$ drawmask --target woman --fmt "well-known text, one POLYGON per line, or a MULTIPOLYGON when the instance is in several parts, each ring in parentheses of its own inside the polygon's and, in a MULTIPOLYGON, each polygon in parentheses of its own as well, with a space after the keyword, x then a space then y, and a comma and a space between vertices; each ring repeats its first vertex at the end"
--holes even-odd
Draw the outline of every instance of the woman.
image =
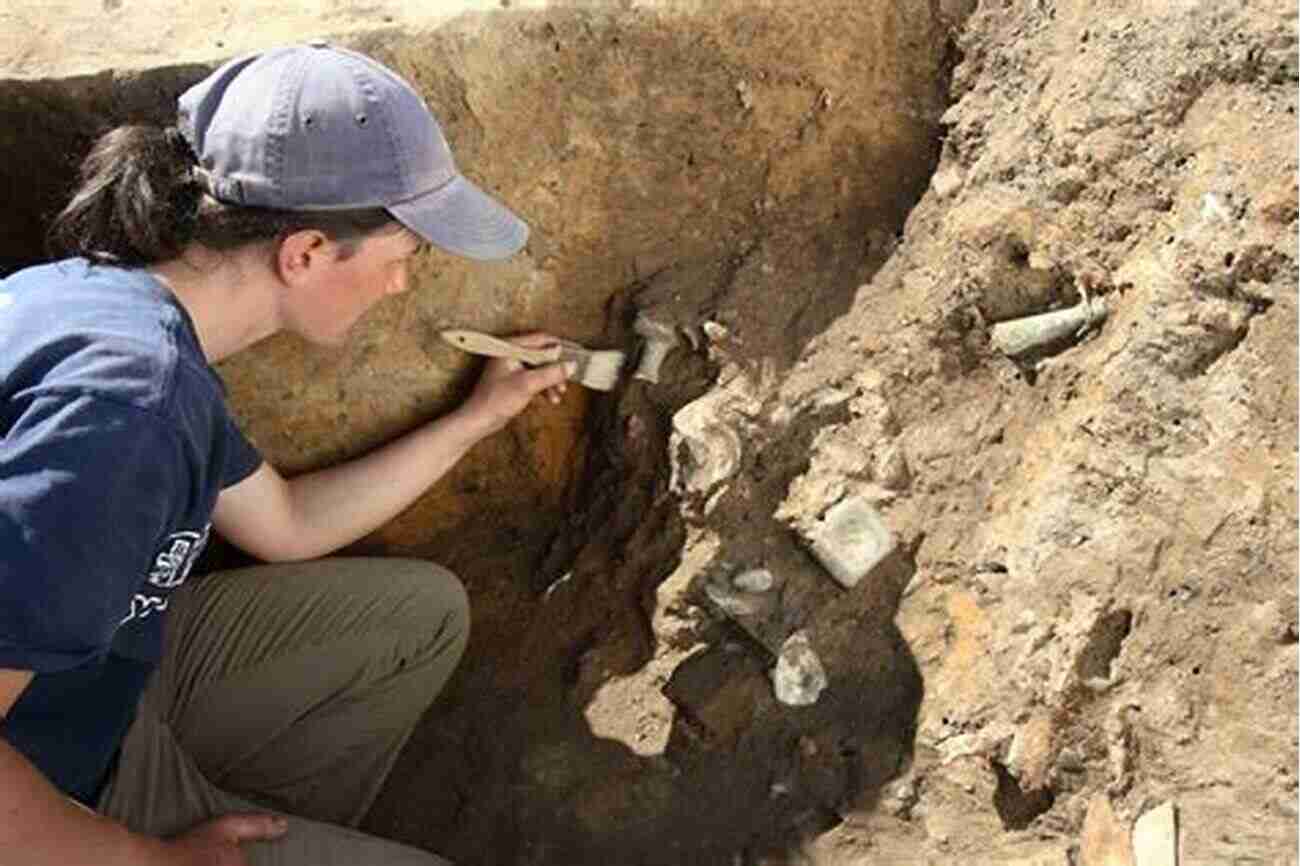
MULTIPOLYGON (((429 864, 437 857, 355 832, 412 727, 451 673, 467 642, 468 612, 464 590, 452 574, 428 563, 394 560, 312 560, 364 535, 398 514, 482 438, 499 429, 539 394, 557 399, 568 371, 494 361, 459 409, 354 462, 286 481, 258 456, 227 415, 222 386, 210 365, 277 331, 288 330, 318 344, 337 344, 371 305, 406 288, 408 262, 427 242, 475 259, 503 259, 523 247, 528 228, 459 174, 438 125, 417 93, 393 72, 361 55, 313 42, 231 60, 180 97, 178 129, 122 127, 101 138, 82 166, 81 185, 51 230, 59 261, 17 273, 0 284, 0 746, 0 864, 429 864), (185 583, 213 529, 269 565, 185 583)), ((552 338, 535 334, 519 342, 540 347, 552 338)))

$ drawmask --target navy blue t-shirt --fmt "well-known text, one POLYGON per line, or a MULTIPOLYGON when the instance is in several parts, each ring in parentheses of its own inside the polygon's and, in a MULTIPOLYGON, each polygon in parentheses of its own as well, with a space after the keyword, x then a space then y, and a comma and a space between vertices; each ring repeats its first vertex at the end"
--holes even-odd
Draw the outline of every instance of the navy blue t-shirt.
POLYGON ((0 734, 67 794, 90 805, 101 788, 148 677, 160 658, 163 620, 170 593, 184 582, 207 541, 218 491, 249 476, 262 460, 227 414, 223 384, 204 358, 189 315, 164 286, 144 270, 97 266, 73 259, 23 270, 0 282, 0 668, 35 671, 32 681, 0 725, 0 734))

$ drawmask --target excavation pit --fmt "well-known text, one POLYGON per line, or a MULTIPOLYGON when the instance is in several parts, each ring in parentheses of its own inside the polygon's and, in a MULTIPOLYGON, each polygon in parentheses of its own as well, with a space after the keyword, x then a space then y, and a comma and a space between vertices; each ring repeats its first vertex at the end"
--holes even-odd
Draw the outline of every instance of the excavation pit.
MULTIPOLYGON (((433 252, 418 263, 414 289, 372 311, 342 350, 314 349, 291 337, 275 337, 220 366, 237 418, 268 459, 290 474, 353 457, 457 403, 472 381, 476 366, 435 337, 448 326, 502 333, 540 329, 596 346, 637 350, 632 321, 647 311, 682 335, 655 385, 627 380, 608 395, 572 389, 560 406, 538 407, 475 450, 406 513, 347 552, 431 558, 456 570, 468 586, 476 618, 467 660, 408 745, 366 827, 466 863, 775 863, 803 842, 874 802, 882 786, 909 762, 921 677, 891 619, 913 566, 901 548, 849 592, 837 586, 772 514, 807 464, 822 413, 798 410, 783 436, 746 451, 708 512, 672 487, 672 416, 728 376, 767 382, 790 367, 888 258, 937 163, 953 48, 940 4, 904 9, 885 4, 605 3, 446 3, 421 17, 385 4, 320 16, 232 3, 220 28, 196 19, 160 55, 143 23, 150 9, 85 3, 33 37, 13 32, 35 12, 8 12, 0 104, 0 185, 9 204, 0 222, 0 267, 9 270, 42 258, 42 228, 69 190, 75 164, 97 132, 124 122, 169 123, 175 96, 226 56, 314 35, 373 54, 416 84, 442 122, 463 171, 525 215, 534 231, 527 250, 506 264, 478 265, 433 252), (725 565, 771 568, 783 583, 777 618, 752 628, 704 607, 705 573, 725 565), (767 679, 778 637, 806 626, 828 663, 829 687, 812 707, 779 704, 767 679), (57 47, 72 38, 90 39, 95 49, 67 57, 57 47)), ((774 406, 737 409, 756 425, 774 406)), ((239 559, 219 549, 208 568, 239 559)))

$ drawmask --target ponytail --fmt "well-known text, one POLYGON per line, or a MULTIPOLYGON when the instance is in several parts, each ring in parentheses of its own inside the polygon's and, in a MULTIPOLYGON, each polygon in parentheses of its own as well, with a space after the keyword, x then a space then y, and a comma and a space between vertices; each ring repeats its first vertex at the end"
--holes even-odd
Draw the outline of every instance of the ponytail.
POLYGON ((174 129, 169 131, 156 127, 135 125, 116 128, 100 138, 80 166, 80 187, 50 227, 49 250, 55 257, 82 256, 98 263, 111 263, 129 266, 147 265, 175 258, 192 239, 201 190, 190 173, 195 161, 182 137, 174 129))
POLYGON ((252 243, 279 239, 301 229, 316 229, 340 244, 343 258, 352 254, 363 236, 398 225, 385 208, 312 212, 281 211, 224 204, 206 193, 193 174, 197 162, 186 140, 175 128, 133 125, 116 128, 100 137, 80 166, 78 188, 69 203, 53 220, 47 238, 48 253, 55 258, 80 256, 96 263, 140 268, 175 259, 193 242, 221 252, 252 243))

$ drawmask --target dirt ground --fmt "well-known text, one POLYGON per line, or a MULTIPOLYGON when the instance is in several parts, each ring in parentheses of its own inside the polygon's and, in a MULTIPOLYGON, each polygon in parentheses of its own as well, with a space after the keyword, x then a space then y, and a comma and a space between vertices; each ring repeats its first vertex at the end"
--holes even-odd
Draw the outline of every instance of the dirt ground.
MULTIPOLYGON (((458 109, 446 123, 458 150, 541 226, 525 262, 475 278, 436 258, 422 272, 433 288, 379 312, 346 356, 321 356, 281 342, 224 371, 237 407, 268 455, 299 468, 347 456, 453 399, 467 382, 463 365, 429 385, 418 377, 450 357, 425 347, 437 324, 572 326, 590 344, 629 346, 637 312, 673 325, 679 338, 657 385, 631 380, 515 425, 423 502, 356 550, 437 558, 465 577, 477 615, 469 657, 415 734, 365 827, 468 864, 671 866, 978 864, 1138 866, 1131 828, 1161 803, 1175 804, 1180 864, 1297 864, 1297 11, 1279 0, 1230 5, 1216 0, 955 0, 880 11, 854 4, 709 5, 678 19, 675 5, 502 3, 494 16, 441 31, 437 57, 352 26, 363 12, 325 3, 320 14, 458 109), (808 542, 838 503, 869 502, 896 545, 851 588, 833 581, 808 542), (802 632, 825 672, 825 688, 805 707, 777 700, 771 676, 788 638, 802 632), (1001 340, 1008 322, 1085 303, 1106 311, 1013 358, 1001 340), (534 286, 521 302, 495 293, 505 284, 534 286), (737 575, 768 575, 738 594, 737 575)), ((145 97, 103 95, 121 84, 94 78, 77 84, 116 117, 145 97)), ((202 72, 186 65, 147 87, 160 93, 202 72)), ((68 91, 41 84, 32 104, 64 106, 68 91)), ((383 28, 406 27, 405 11, 380 3, 383 28)), ((185 63, 207 63, 215 47, 186 42, 185 63)), ((67 135, 47 118, 27 128, 67 135)))

